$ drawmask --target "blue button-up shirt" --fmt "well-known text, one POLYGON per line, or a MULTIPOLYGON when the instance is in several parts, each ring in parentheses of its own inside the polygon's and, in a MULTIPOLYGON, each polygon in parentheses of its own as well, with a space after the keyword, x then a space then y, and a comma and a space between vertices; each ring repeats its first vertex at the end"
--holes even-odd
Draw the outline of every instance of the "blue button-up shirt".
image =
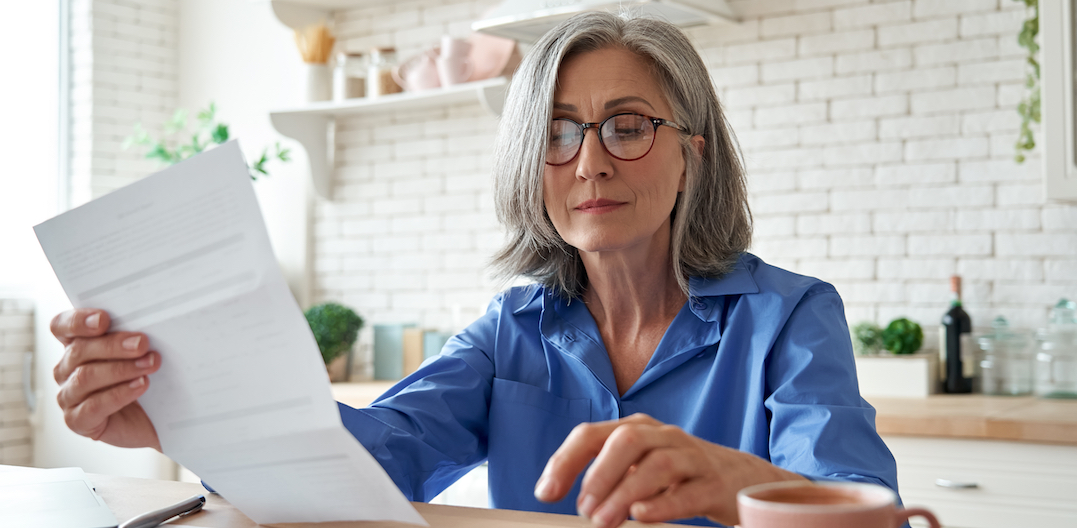
POLYGON ((406 496, 415 501, 427 501, 475 466, 488 459, 491 507, 574 514, 580 478, 566 499, 552 505, 536 501, 532 491, 548 459, 575 426, 583 422, 611 420, 642 412, 711 442, 750 453, 811 479, 872 482, 897 490, 895 460, 874 429, 874 409, 859 396, 849 334, 840 297, 830 284, 775 268, 745 253, 731 272, 718 279, 691 278, 689 300, 674 319, 637 382, 620 396, 597 325, 583 302, 567 300, 538 285, 512 288, 496 296, 483 316, 448 342, 441 353, 389 390, 369 408, 358 410, 341 405, 343 423, 380 463, 406 496))

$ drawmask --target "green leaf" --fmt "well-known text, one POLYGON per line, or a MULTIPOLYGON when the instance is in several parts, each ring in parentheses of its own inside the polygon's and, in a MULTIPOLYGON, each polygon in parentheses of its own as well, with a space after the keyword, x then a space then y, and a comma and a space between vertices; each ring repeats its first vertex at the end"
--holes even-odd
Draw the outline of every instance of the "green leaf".
POLYGON ((200 142, 199 134, 194 134, 191 139, 190 148, 193 153, 199 153, 203 151, 206 145, 200 142))
POLYGON ((174 163, 175 155, 171 152, 162 144, 158 143, 152 147, 145 157, 149 159, 157 159, 164 163, 169 164, 174 163))
POLYGON ((197 117, 200 123, 204 125, 209 124, 213 122, 215 118, 215 114, 216 110, 215 103, 210 102, 208 108, 199 112, 197 117))
POLYGON ((276 156, 279 160, 283 162, 287 162, 291 161, 290 154, 290 149, 282 149, 279 142, 276 145, 276 156))
POLYGON ((173 134, 186 128, 187 112, 185 109, 177 109, 170 120, 164 124, 164 129, 167 134, 173 134))
POLYGON ((212 130, 212 141, 217 144, 222 144, 229 140, 229 133, 228 126, 224 124, 219 124, 212 130))

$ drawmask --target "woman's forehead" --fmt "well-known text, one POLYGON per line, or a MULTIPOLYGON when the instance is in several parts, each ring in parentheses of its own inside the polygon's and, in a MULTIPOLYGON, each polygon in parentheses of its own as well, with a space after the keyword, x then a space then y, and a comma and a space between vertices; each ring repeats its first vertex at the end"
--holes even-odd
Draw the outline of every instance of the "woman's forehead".
POLYGON ((558 73, 558 81, 555 93, 555 107, 564 108, 584 103, 591 107, 609 107, 638 101, 653 109, 665 106, 665 98, 650 63, 643 57, 622 48, 603 48, 572 55, 563 61, 558 73))

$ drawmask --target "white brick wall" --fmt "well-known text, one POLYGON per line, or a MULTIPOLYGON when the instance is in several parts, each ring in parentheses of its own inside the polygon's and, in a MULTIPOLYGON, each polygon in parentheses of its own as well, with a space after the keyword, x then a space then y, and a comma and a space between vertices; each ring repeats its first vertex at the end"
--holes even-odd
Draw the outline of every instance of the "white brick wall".
POLYGON ((719 39, 720 28, 695 28, 688 31, 705 57, 726 57, 710 71, 748 159, 752 210, 757 219, 754 252, 766 259, 834 282, 842 293, 850 320, 873 319, 881 323, 905 314, 927 326, 935 325, 948 300, 948 277, 952 272, 966 275, 965 301, 976 325, 986 326, 995 315, 1007 315, 1017 326, 1034 327, 1044 324, 1048 309, 1060 296, 1077 297, 1077 205, 1044 201, 1038 153, 1022 166, 1011 161, 1019 122, 1015 108, 1023 93, 1024 61, 1015 39, 1025 13, 1018 2, 990 0, 814 0, 810 1, 744 0, 731 3, 745 16, 744 30, 731 40, 719 39), (803 32, 786 29, 793 21, 804 21, 803 32), (786 98, 790 85, 795 85, 796 100, 786 98))
MULTIPOLYGON (((496 118, 486 113, 477 102, 449 108, 342 119, 337 122, 337 183, 332 201, 319 201, 315 213, 315 301, 334 300, 355 307, 368 323, 361 335, 358 349, 361 359, 369 354, 372 325, 389 322, 412 322, 433 328, 456 329, 476 318, 499 286, 491 281, 484 265, 503 237, 493 214, 489 170, 496 118)), ((496 3, 492 1, 430 1, 402 3, 337 12, 338 39, 348 50, 363 51, 374 45, 396 45, 399 59, 406 59, 427 45, 436 45, 442 33, 466 38, 470 22, 496 3)), ((743 82, 756 83, 756 76, 743 82)))
MULTIPOLYGON (((1019 167, 1012 160, 1024 67, 1014 41, 1023 13, 1018 3, 1000 0, 731 0, 745 19, 740 25, 693 28, 688 31, 703 56, 746 157, 756 231, 754 251, 771 262, 834 282, 845 298, 848 318, 885 321, 903 315, 934 326, 948 299, 948 275, 965 275, 967 309, 981 326, 1000 313, 1026 328, 1043 324, 1049 307, 1061 296, 1077 297, 1077 206, 1043 201, 1037 154, 1019 167)), ((338 122, 336 184, 333 199, 316 204, 314 234, 315 300, 337 300, 356 307, 368 321, 360 351, 369 345, 371 324, 406 321, 452 330, 472 320, 501 285, 490 280, 484 265, 503 239, 492 212, 489 175, 496 120, 474 103, 427 111, 342 119, 338 122)), ((83 199, 96 196, 154 169, 152 164, 118 148, 136 120, 151 127, 168 118, 175 105, 175 0, 73 0, 72 166, 76 189, 85 189, 83 199)), ((412 0, 337 12, 338 40, 348 51, 393 44, 405 59, 446 33, 466 37, 470 23, 498 0, 412 0)))
POLYGON ((177 0, 71 0, 71 174, 73 206, 79 204, 123 186, 161 168, 154 162, 143 158, 143 149, 122 150, 123 139, 131 134, 136 123, 141 122, 148 131, 156 131, 170 118, 177 105, 177 0))
POLYGON ((29 413, 23 391, 23 360, 25 353, 33 350, 33 339, 34 329, 32 304, 28 301, 0 299, 0 464, 29 466, 32 462, 32 443, 29 413))

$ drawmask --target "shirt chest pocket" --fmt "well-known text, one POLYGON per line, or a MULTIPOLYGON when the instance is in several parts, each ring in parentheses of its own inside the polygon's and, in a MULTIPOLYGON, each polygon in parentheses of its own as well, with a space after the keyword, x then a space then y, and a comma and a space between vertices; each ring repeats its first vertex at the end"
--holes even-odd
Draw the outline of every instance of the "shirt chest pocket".
MULTIPOLYGON (((493 381, 490 409, 488 453, 491 498, 498 507, 539 507, 529 492, 499 498, 500 492, 508 491, 505 486, 499 486, 497 482, 528 483, 524 486, 534 486, 546 462, 576 425, 589 421, 591 417, 591 401, 587 399, 567 399, 556 396, 538 387, 495 377, 493 381), (514 504, 521 500, 528 504, 514 504)), ((548 510, 548 506, 538 511, 548 510)))

